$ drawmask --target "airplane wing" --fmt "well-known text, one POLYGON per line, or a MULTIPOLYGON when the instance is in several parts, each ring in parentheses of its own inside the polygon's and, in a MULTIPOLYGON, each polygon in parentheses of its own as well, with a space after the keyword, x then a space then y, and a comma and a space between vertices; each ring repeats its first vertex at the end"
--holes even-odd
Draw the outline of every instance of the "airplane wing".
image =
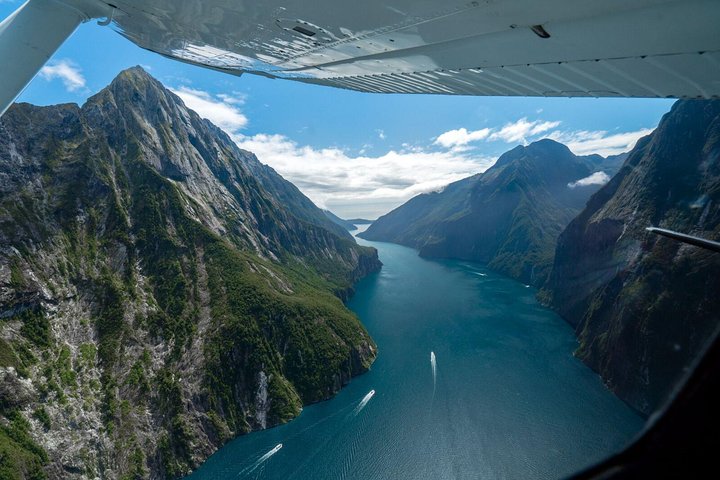
MULTIPOLYGON (((29 0, 28 5, 62 4, 82 13, 83 19, 104 17, 118 32, 139 46, 174 59, 238 75, 247 73, 373 93, 418 93, 505 96, 557 96, 711 98, 720 96, 720 2, 716 0, 399 0, 193 0, 29 0)), ((0 62, 2 57, 3 23, 0 27, 0 62)))
POLYGON ((720 2, 684 0, 484 0, 470 1, 436 0, 292 1, 244 2, 225 0, 194 2, 166 0, 117 0, 116 5, 124 14, 116 16, 115 24, 122 34, 140 46, 177 59, 234 73, 250 72, 367 92, 396 93, 428 93, 473 95, 669 97, 710 97, 720 95, 720 2))

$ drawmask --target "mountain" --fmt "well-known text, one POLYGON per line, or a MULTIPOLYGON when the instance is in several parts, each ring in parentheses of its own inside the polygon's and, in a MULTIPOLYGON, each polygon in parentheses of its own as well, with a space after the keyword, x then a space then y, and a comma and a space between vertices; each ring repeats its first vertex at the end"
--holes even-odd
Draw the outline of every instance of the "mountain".
POLYGON ((355 218, 353 219, 348 219, 345 221, 349 222, 354 225, 361 225, 370 224, 374 222, 376 220, 372 220, 360 218, 355 218))
MULTIPOLYGON (((270 167, 259 162, 253 153, 242 150, 238 150, 244 154, 244 162, 252 176, 264 187, 266 191, 270 192, 281 205, 291 205, 293 215, 299 219, 323 228, 341 238, 355 241, 343 224, 338 224, 333 218, 328 215, 329 211, 320 209, 293 184, 286 180, 270 167)), ((218 129, 219 133, 223 132, 218 129)))
POLYGON ((639 141, 616 176, 590 199, 586 207, 559 236, 552 272, 541 296, 575 327, 580 343, 576 355, 599 373, 610 388, 639 411, 649 415, 664 400, 718 326, 720 314, 720 255, 646 232, 647 226, 657 226, 716 240, 720 239, 720 101, 681 100, 675 103, 652 134, 639 141))
POLYGON ((329 220, 342 228, 347 232, 357 230, 357 228, 354 224, 347 220, 342 219, 330 211, 328 210, 323 210, 324 213, 329 220))
POLYGON ((359 246, 288 182, 249 153, 241 150, 219 129, 184 106, 183 102, 138 67, 125 71, 81 107, 71 104, 42 107, 16 103, 0 120, 0 478, 173 478, 186 474, 231 437, 282 423, 299 414, 302 405, 328 398, 373 362, 377 349, 362 325, 338 298, 347 296, 356 280, 381 266, 374 249, 359 246))
POLYGON ((403 205, 381 217, 359 236, 369 240, 389 241, 419 249, 421 256, 455 258, 486 263, 489 267, 527 283, 543 285, 551 266, 556 239, 562 230, 582 208, 591 194, 599 188, 596 184, 585 185, 573 183, 605 168, 607 174, 612 174, 621 157, 606 159, 596 155, 587 157, 575 156, 566 146, 547 139, 524 146, 519 146, 502 155, 492 167, 485 172, 450 184, 441 191, 418 195, 403 205))

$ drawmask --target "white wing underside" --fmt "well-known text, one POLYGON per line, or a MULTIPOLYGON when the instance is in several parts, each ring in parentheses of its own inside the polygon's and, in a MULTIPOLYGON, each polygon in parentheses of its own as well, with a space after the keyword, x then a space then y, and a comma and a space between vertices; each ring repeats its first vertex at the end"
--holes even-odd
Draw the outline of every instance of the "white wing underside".
POLYGON ((388 93, 425 93, 470 95, 712 98, 720 96, 720 1, 682 0, 479 0, 475 1, 429 0, 374 0, 240 1, 114 0, 113 26, 136 45, 176 59, 236 74, 251 73, 367 92, 388 93), (542 26, 537 33, 531 27, 542 26))
POLYGON ((249 73, 365 92, 508 96, 720 98, 720 0, 316 0, 30 0, 0 23, 0 116, 80 22, 106 17, 100 24, 111 25, 136 45, 175 59, 238 75, 249 73))

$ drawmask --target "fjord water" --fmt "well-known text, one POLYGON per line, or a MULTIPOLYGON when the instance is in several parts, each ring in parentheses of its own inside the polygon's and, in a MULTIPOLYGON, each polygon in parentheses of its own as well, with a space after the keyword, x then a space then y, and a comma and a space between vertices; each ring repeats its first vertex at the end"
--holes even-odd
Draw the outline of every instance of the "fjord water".
POLYGON ((571 355, 577 344, 571 328, 559 317, 537 303, 533 289, 474 264, 455 261, 432 261, 419 258, 416 251, 396 244, 359 241, 376 247, 384 264, 382 271, 361 281, 348 305, 359 316, 379 346, 379 355, 370 372, 354 379, 334 399, 306 407, 299 417, 286 425, 240 437, 228 443, 191 476, 192 480, 227 478, 302 479, 508 479, 521 478, 561 478, 618 450, 640 430, 643 420, 604 387, 598 376, 571 355), (283 447, 270 458, 259 461, 281 443, 283 447))

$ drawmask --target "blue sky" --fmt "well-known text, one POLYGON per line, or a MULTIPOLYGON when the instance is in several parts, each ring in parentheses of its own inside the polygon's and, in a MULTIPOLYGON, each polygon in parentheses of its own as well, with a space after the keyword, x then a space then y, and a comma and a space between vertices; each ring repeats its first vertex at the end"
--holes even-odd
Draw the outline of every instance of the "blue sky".
MULTIPOLYGON (((577 154, 613 154, 629 149, 639 137, 650 132, 673 103, 670 99, 565 99, 365 94, 248 75, 236 77, 173 61, 140 49, 110 29, 92 22, 82 25, 20 96, 19 100, 40 105, 68 102, 83 103, 87 97, 106 86, 122 69, 139 64, 182 98, 191 107, 226 130, 240 146, 254 152, 258 157, 294 183, 316 203, 346 217, 361 216, 375 218, 419 193, 437 189, 448 183, 487 169, 499 155, 515 146, 548 137, 564 142, 577 154)), ((9 15, 21 1, 0 0, 0 20, 9 15)))

